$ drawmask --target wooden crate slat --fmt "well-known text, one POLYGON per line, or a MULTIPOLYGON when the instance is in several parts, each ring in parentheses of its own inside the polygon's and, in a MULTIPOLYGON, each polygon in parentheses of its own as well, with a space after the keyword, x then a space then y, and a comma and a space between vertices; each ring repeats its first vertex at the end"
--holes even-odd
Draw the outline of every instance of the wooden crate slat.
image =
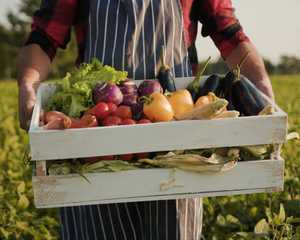
POLYGON ((282 143, 285 138, 286 132, 286 116, 277 117, 269 116, 265 116, 260 118, 252 117, 230 119, 195 121, 183 121, 142 125, 121 126, 100 128, 102 127, 86 129, 74 129, 62 131, 43 131, 31 132, 31 151, 33 160, 39 160, 75 158, 85 157, 132 153, 172 150, 236 146, 282 143))
POLYGON ((222 196, 227 195, 277 191, 282 190, 283 186, 283 178, 284 160, 258 160, 260 161, 239 162, 235 168, 227 172, 211 174, 204 174, 194 173, 176 170, 175 174, 176 178, 176 184, 183 184, 183 187, 177 187, 171 188, 165 191, 160 191, 160 183, 169 179, 171 169, 143 169, 113 173, 102 173, 86 174, 91 183, 88 182, 78 175, 33 177, 33 183, 36 206, 40 208, 82 205, 101 203, 140 201, 163 199, 172 199, 199 196, 222 196))

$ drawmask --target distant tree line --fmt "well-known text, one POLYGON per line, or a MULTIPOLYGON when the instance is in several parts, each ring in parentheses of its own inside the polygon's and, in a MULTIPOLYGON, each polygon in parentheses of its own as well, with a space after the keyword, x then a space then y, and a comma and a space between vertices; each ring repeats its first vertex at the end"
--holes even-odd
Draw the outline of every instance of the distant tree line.
MULTIPOLYGON (((7 14, 7 20, 9 24, 6 26, 0 24, 0 79, 14 79, 17 75, 17 58, 19 50, 26 40, 30 29, 31 18, 34 12, 39 6, 41 0, 23 0, 20 4, 17 13, 13 13, 11 12, 7 14)), ((74 62, 77 54, 76 43, 73 35, 70 44, 66 50, 59 50, 54 61, 51 77, 59 77, 74 66, 74 62)), ((300 74, 300 58, 293 56, 282 56, 278 64, 274 64, 269 59, 264 59, 266 68, 269 74, 300 74)), ((229 70, 224 62, 221 58, 218 60, 211 63, 208 67, 206 72, 207 74, 214 73, 224 73, 229 70)))
MULTIPOLYGON (((0 23, 0 79, 15 79, 17 76, 17 57, 20 49, 24 44, 27 38, 30 31, 30 27, 34 11, 39 8, 41 0, 23 0, 19 2, 19 6, 16 13, 8 12, 7 17, 8 25, 6 26, 0 23)), ((74 66, 74 64, 77 54, 77 48, 75 38, 72 34, 70 45, 69 43, 67 50, 58 50, 55 60, 54 59, 51 75, 50 77, 59 77, 67 71, 74 66)))
MULTIPOLYGON (((273 63, 268 59, 264 58, 264 63, 267 71, 270 75, 281 74, 300 74, 300 58, 294 56, 290 56, 284 55, 282 56, 281 56, 279 61, 277 64, 273 63)), ((226 64, 222 58, 219 58, 219 59, 209 64, 206 70, 206 74, 218 73, 223 74, 227 72, 229 70, 226 64)))

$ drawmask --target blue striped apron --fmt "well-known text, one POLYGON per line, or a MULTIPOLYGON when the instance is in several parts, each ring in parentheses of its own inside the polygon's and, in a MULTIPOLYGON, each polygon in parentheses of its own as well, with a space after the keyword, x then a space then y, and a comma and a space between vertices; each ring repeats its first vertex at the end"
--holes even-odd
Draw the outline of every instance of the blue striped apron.
MULTIPOLYGON (((99 58, 103 63, 128 72, 130 78, 137 79, 155 78, 159 70, 162 45, 166 47, 166 53, 165 61, 171 68, 176 77, 186 77, 192 74, 183 35, 183 21, 180 0, 90 0, 90 10, 87 41, 84 61, 88 62, 94 57, 99 58)), ((60 208, 61 238, 65 240, 166 240, 196 240, 200 239, 202 223, 202 202, 200 198, 167 200, 127 203, 92 205, 60 208)))

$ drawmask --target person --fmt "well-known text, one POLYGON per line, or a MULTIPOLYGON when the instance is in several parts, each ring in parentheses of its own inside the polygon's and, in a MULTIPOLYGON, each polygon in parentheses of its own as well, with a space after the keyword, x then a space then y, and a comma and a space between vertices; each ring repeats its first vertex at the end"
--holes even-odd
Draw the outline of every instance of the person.
MULTIPOLYGON (((230 0, 160 0, 50 0, 42 2, 40 9, 34 13, 32 30, 25 45, 20 51, 19 62, 19 70, 20 74, 18 79, 20 123, 22 128, 28 129, 33 107, 36 100, 36 91, 41 81, 46 80, 51 67, 51 63, 58 48, 65 48, 69 40, 72 27, 74 26, 78 45, 78 56, 77 63, 88 62, 95 56, 105 64, 127 71, 130 78, 135 79, 155 78, 159 70, 161 48, 165 46, 166 52, 165 61, 171 66, 173 73, 176 77, 185 77, 193 75, 188 55, 188 48, 194 45, 197 34, 197 25, 199 21, 202 25, 202 35, 211 37, 223 57, 230 68, 236 65, 248 51, 250 54, 242 69, 242 73, 255 83, 258 88, 271 98, 273 98, 272 88, 262 60, 253 44, 246 35, 236 17, 230 0)), ((61 232, 61 238, 65 240, 94 239, 116 240, 123 239, 133 240, 148 239, 163 240, 172 239, 191 240, 200 238, 202 225, 202 202, 200 198, 183 199, 94 205, 60 208, 61 232)))

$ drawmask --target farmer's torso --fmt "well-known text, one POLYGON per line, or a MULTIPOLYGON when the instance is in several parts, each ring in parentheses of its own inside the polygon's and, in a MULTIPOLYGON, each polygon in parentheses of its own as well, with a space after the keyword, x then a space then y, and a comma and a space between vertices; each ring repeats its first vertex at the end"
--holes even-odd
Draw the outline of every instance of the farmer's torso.
POLYGON ((187 76, 191 74, 187 54, 183 31, 183 20, 180 0, 162 0, 158 1, 154 0, 90 0, 90 13, 88 25, 87 43, 85 53, 85 61, 90 61, 91 58, 97 57, 106 64, 128 71, 130 77, 137 79, 153 78, 157 74, 160 64, 162 46, 166 47, 166 56, 165 61, 173 70, 175 76, 187 76))
MULTIPOLYGON (((179 0, 91 0, 85 51, 85 61, 90 61, 94 56, 106 64, 128 71, 129 77, 136 79, 154 78, 159 70, 162 45, 166 47, 166 56, 165 60, 172 69, 176 77, 190 76, 191 72, 183 32, 183 19, 179 0)), ((128 203, 108 204, 63 208, 61 210, 61 219, 63 224, 62 239, 92 239, 119 240, 123 239, 134 240, 148 239, 153 240, 172 240, 176 239, 193 240, 199 239, 201 230, 202 212, 201 199, 191 199, 154 201, 128 203)))

